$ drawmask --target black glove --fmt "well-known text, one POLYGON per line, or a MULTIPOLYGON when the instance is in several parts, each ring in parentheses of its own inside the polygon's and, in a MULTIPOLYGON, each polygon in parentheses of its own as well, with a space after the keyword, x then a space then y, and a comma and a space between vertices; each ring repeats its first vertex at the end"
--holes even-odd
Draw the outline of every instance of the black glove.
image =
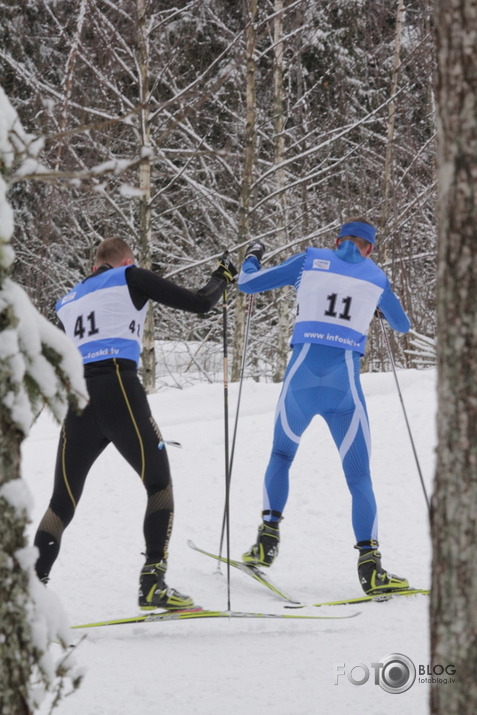
POLYGON ((245 253, 244 260, 252 256, 256 257, 259 262, 261 262, 265 249, 264 245, 260 240, 256 240, 251 242, 247 248, 245 253))
POLYGON ((237 275, 237 271, 235 267, 228 256, 226 251, 219 260, 218 266, 216 270, 212 273, 212 277, 217 277, 221 278, 225 280, 227 284, 233 281, 236 275, 237 275))
POLYGON ((377 307, 375 310, 374 315, 376 318, 383 319, 384 317, 384 315, 381 310, 377 307))

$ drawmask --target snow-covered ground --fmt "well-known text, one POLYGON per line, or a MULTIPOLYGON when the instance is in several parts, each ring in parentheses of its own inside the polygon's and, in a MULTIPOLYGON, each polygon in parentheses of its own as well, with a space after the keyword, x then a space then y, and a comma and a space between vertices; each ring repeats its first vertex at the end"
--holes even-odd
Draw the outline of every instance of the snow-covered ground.
MULTIPOLYGON (((419 596, 387 602, 321 609, 308 607, 295 613, 337 616, 360 611, 360 616, 347 620, 199 620, 119 626, 71 632, 71 643, 82 642, 70 654, 86 672, 81 688, 58 707, 60 715, 130 715, 134 713, 166 713, 170 715, 268 715, 384 715, 426 712, 429 685, 420 681, 419 665, 429 665, 428 598, 419 596), (375 663, 390 655, 393 663, 411 659, 418 672, 414 685, 404 692, 388 692, 375 682, 375 663), (371 675, 361 686, 350 682, 365 680, 366 667, 371 675)), ((61 553, 47 588, 57 594, 72 624, 136 614, 138 574, 143 561, 142 522, 146 495, 136 475, 110 446, 91 471, 75 520, 65 533, 61 553)), ((176 516, 169 558, 168 583, 192 596, 205 608, 224 609, 227 604, 226 568, 218 574, 216 562, 187 548, 187 538, 212 552, 218 549, 224 502, 224 432, 222 384, 199 384, 183 390, 168 388, 151 397, 152 410, 166 440, 180 441, 183 449, 169 448, 175 491, 176 516)), ((350 499, 335 448, 324 422, 317 418, 305 434, 292 470, 290 496, 281 530, 282 538, 280 556, 269 573, 271 578, 306 604, 360 595, 350 514, 350 499)), ((413 586, 429 587, 431 549, 426 505, 392 373, 363 375, 373 439, 372 472, 379 509, 380 541, 384 567, 408 578, 413 586)), ((275 407, 280 385, 244 382, 231 488, 231 554, 237 557, 254 541, 261 511, 262 478, 269 454, 275 407)), ((434 463, 435 433, 435 370, 398 372, 400 383, 422 470, 430 494, 434 463)), ((32 536, 49 500, 59 427, 46 412, 41 415, 24 444, 23 474, 34 497, 32 536)), ((274 595, 240 572, 231 570, 231 605, 234 610, 289 612, 274 595)), ((229 388, 231 430, 234 419, 238 384, 229 388)))

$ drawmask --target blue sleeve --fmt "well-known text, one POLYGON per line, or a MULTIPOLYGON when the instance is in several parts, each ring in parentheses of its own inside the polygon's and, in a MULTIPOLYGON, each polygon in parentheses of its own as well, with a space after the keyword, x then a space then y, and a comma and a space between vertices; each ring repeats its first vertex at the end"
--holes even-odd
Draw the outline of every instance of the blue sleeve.
POLYGON ((392 291, 388 281, 382 294, 378 306, 392 329, 403 333, 407 333, 411 327, 411 323, 400 302, 396 295, 392 291))
POLYGON ((289 285, 296 286, 303 269, 305 253, 301 253, 295 255, 278 265, 270 268, 261 269, 257 257, 251 256, 244 261, 238 280, 238 286, 241 292, 252 294, 289 285))

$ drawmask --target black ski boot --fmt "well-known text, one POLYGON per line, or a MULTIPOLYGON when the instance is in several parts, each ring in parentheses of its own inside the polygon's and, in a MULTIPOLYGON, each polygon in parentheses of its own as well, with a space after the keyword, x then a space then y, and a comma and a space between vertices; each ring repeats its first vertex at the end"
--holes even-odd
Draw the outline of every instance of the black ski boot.
POLYGON ((165 582, 165 574, 167 567, 167 561, 163 560, 157 563, 150 563, 146 562, 140 574, 139 603, 141 610, 152 610, 160 608, 172 610, 177 610, 190 608, 193 604, 193 599, 186 595, 180 593, 174 589, 167 586, 165 582))
POLYGON ((359 548, 360 554, 358 561, 358 575, 361 586, 367 595, 378 595, 381 593, 388 593, 406 590, 410 587, 407 580, 384 570, 381 563, 381 554, 376 548, 357 545, 355 548, 359 548))
POLYGON ((270 567, 278 554, 280 537, 279 532, 279 522, 263 522, 258 528, 257 541, 249 550, 242 555, 242 561, 247 564, 257 566, 270 567))

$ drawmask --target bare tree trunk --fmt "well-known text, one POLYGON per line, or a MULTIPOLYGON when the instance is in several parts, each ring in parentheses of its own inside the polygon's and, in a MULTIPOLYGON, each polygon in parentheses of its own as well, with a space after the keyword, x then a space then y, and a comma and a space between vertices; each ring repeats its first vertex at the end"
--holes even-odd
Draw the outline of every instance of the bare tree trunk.
MULTIPOLYGON (((8 495, 13 493, 21 475, 21 444, 25 436, 13 419, 11 406, 16 400, 18 389, 16 382, 17 376, 12 374, 11 351, 7 348, 0 364, 0 522, 2 528, 0 547, 0 712, 4 715, 29 715, 31 711, 28 705, 28 690, 32 667, 35 662, 35 647, 29 619, 29 610, 31 606, 27 573, 18 563, 17 553, 27 545, 25 533, 27 521, 27 512, 16 507, 8 495)), ((18 318, 4 291, 4 286, 8 278, 6 267, 7 243, 3 224, 0 233, 0 303, 2 307, 0 314, 0 342, 6 346, 13 346, 12 337, 18 329, 18 318)), ((4 218, 3 208, 5 199, 4 183, 0 187, 0 219, 4 218)), ((4 167, 2 150, 0 146, 0 165, 4 167)))
POLYGON ((477 75, 475 67, 475 39, 477 35, 477 0, 437 0, 435 18, 438 64, 437 100, 438 110, 439 244, 438 283, 438 441, 437 463, 432 508, 433 572, 431 606, 431 654, 433 667, 454 665, 456 685, 434 684, 431 688, 431 713, 438 715, 470 715, 477 712, 477 681, 475 675, 477 659, 477 561, 475 552, 477 539, 477 305, 475 298, 477 291, 477 75))
MULTIPOLYGON (((84 23, 86 11, 86 0, 81 0, 79 9, 75 35, 68 56, 62 85, 63 95, 62 107, 59 122, 60 133, 66 130, 68 118, 68 105, 71 99, 75 74, 77 55, 84 23)), ((56 154, 55 169, 59 169, 61 162, 65 139, 64 138, 59 141, 56 154)))
MULTIPOLYGON (((141 147, 143 156, 139 166, 139 185, 142 193, 139 208, 139 238, 141 257, 141 266, 150 270, 151 265, 151 167, 149 153, 151 147, 149 97, 149 54, 145 0, 137 0, 137 50, 139 70, 140 116, 141 147)), ((156 379, 156 366, 154 344, 154 313, 152 304, 150 304, 144 325, 142 357, 142 376, 144 387, 148 393, 154 392, 156 379)))
MULTIPOLYGON (((396 112, 396 102, 395 97, 398 87, 401 61, 400 56, 403 21, 404 5, 404 0, 398 0, 398 4, 396 14, 396 23, 395 42, 390 93, 390 101, 388 105, 388 114, 386 138, 386 151, 384 171, 383 204, 381 216, 381 229, 385 229, 388 224, 392 199, 391 193, 393 181, 394 143, 396 112)), ((386 244, 383 245, 382 262, 386 262, 388 258, 386 248, 386 244)))
MULTIPOLYGON (((284 59, 283 36, 283 15, 284 5, 283 0, 275 0, 274 11, 274 100, 273 115, 275 154, 276 174, 275 187, 278 192, 276 209, 275 213, 277 246, 285 245, 287 241, 286 218, 285 170, 282 165, 285 151, 283 81, 283 63, 284 59)), ((289 344, 290 314, 290 301, 287 293, 282 291, 276 294, 275 300, 278 314, 277 357, 273 378, 273 382, 280 382, 283 378, 288 356, 289 344)))
MULTIPOLYGON (((388 240, 393 220, 393 209, 395 212, 394 179, 395 149, 396 101, 395 96, 398 90, 401 64, 401 46, 404 12, 404 0, 398 0, 396 11, 396 24, 393 63, 387 121, 386 138, 386 149, 384 171, 383 200, 379 227, 383 234, 384 239, 380 244, 380 258, 381 264, 391 263, 393 283, 402 286, 408 283, 396 274, 407 269, 402 262, 397 264, 393 263, 393 255, 402 255, 401 242, 399 231, 395 231, 392 241, 388 240), (388 249, 392 244, 392 251, 388 249)), ((399 344, 391 334, 390 341, 393 352, 397 356, 399 344)), ((377 348, 382 341, 375 335, 379 330, 378 325, 373 325, 375 336, 374 344, 377 348)), ((383 353, 378 352, 382 367, 389 362, 383 357, 383 353)), ((364 358, 363 370, 368 370, 368 358, 364 358)), ((406 355, 402 352, 399 356, 399 363, 406 355)))
MULTIPOLYGON (((31 665, 34 660, 34 645, 28 619, 29 598, 28 593, 28 578, 26 573, 18 564, 15 554, 25 546, 26 512, 20 515, 16 509, 2 497, 0 501, 0 522, 2 526, 2 535, 0 551, 0 581, 1 585, 0 612, 1 633, 0 648, 0 712, 4 715, 28 715, 31 711, 27 703, 31 665)), ((20 447, 24 437, 2 408, 0 419, 0 430, 2 437, 0 444, 0 487, 7 484, 11 487, 20 477, 20 447)))
MULTIPOLYGON (((251 198, 251 191, 255 153, 256 131, 256 68, 254 55, 256 43, 257 0, 244 0, 244 12, 246 23, 246 118, 244 146, 244 161, 239 214, 239 242, 249 241, 250 235, 250 228, 249 217, 251 198)), ((234 344, 232 360, 231 381, 237 381, 240 377, 240 373, 245 336, 246 296, 239 292, 236 299, 234 344)), ((242 250, 240 257, 242 260, 244 252, 242 250)))
MULTIPOLYGON (((398 223, 396 204, 394 192, 394 168, 397 160, 395 154, 395 130, 397 109, 395 96, 398 90, 401 67, 401 45, 404 15, 404 0, 398 0, 396 11, 396 27, 394 37, 394 49, 391 80, 389 93, 390 99, 387 110, 387 117, 382 206, 379 221, 379 229, 382 233, 383 240, 379 240, 379 253, 380 265, 391 265, 393 284, 397 283, 402 287, 408 283, 400 274, 406 269, 402 262, 397 264, 393 262, 393 255, 402 255, 401 241, 398 230, 394 230, 395 235, 389 240, 393 218, 398 223), (388 251, 391 243, 392 250, 388 251)), ((382 340, 381 327, 378 321, 374 321, 370 327, 367 352, 360 367, 363 372, 369 371, 372 361, 381 370, 389 369, 389 360, 386 354, 386 347, 382 340)), ((400 345, 393 335, 389 335, 390 343, 393 353, 400 364, 406 360, 406 354, 400 350, 400 345)), ((400 338, 407 348, 406 338, 400 338)))

